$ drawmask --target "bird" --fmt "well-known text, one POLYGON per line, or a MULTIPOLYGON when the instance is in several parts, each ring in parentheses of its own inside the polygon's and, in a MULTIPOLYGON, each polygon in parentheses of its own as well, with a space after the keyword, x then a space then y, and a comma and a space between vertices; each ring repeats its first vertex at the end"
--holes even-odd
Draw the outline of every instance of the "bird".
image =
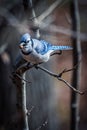
POLYGON ((46 62, 49 60, 50 60, 51 54, 55 52, 55 51, 70 50, 74 49, 70 46, 56 45, 51 45, 53 44, 46 42, 48 41, 43 40, 39 40, 31 37, 32 36, 28 33, 24 33, 26 34, 23 34, 20 40, 19 46, 21 55, 22 55, 23 59, 29 63, 37 64, 41 63, 46 62))

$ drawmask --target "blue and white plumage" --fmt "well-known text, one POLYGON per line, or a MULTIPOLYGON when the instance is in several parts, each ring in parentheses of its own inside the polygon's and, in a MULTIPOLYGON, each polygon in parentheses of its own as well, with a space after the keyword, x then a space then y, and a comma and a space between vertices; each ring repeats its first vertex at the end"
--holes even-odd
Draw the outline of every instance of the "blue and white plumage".
POLYGON ((69 46, 55 46, 43 40, 32 39, 30 35, 27 33, 25 34, 21 37, 21 38, 19 46, 21 51, 21 53, 24 59, 29 62, 37 64, 37 63, 46 62, 50 59, 50 57, 53 52, 59 50, 57 51, 64 50, 70 50, 73 48, 69 46))

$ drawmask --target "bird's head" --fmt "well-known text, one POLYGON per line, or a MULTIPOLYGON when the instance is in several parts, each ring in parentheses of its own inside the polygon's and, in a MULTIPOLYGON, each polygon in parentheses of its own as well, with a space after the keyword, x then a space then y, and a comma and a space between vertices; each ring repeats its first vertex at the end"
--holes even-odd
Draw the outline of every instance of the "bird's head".
POLYGON ((24 34, 21 38, 20 42, 19 47, 21 50, 21 51, 26 53, 30 51, 32 51, 32 43, 30 34, 26 33, 27 34, 24 34))

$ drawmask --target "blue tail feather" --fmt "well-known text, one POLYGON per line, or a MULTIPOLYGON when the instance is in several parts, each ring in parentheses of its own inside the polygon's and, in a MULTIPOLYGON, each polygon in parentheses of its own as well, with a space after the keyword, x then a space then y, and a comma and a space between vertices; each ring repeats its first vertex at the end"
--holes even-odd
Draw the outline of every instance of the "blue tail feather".
POLYGON ((51 46, 50 49, 55 50, 71 50, 74 49, 70 46, 51 46))
POLYGON ((47 48, 47 50, 71 50, 74 49, 70 46, 58 45, 60 46, 53 45, 49 43, 44 40, 40 40, 43 45, 44 45, 45 49, 47 48))

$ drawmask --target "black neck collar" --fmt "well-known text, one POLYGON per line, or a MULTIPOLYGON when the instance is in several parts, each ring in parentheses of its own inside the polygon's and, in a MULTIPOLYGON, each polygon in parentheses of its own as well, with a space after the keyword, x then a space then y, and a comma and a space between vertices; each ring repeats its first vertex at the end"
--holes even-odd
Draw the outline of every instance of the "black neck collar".
POLYGON ((21 51, 24 55, 28 55, 32 53, 32 51, 30 51, 24 52, 23 50, 21 51))

